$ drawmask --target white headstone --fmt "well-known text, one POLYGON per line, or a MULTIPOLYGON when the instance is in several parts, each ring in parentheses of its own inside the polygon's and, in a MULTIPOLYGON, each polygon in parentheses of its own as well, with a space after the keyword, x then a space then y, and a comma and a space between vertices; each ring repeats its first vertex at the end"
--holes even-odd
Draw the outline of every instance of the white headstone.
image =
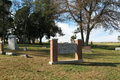
POLYGON ((16 36, 14 35, 9 35, 8 38, 8 44, 7 49, 15 50, 20 48, 17 46, 16 36))

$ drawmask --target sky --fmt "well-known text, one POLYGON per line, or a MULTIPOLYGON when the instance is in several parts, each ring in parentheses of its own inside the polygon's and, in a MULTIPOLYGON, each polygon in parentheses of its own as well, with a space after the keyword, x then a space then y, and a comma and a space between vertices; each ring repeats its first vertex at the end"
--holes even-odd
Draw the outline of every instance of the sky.
MULTIPOLYGON (((111 34, 108 32, 106 32, 102 29, 93 29, 90 35, 89 42, 92 42, 90 41, 95 42, 117 42, 118 41, 118 37, 120 34, 120 32, 115 31, 111 34)), ((53 38, 57 39, 58 39, 58 42, 70 42, 70 40, 71 36, 75 35, 73 33, 74 31, 77 27, 76 23, 71 21, 69 23, 69 21, 65 23, 57 22, 57 24, 60 28, 61 27, 62 30, 65 35, 60 37, 58 36, 53 38)), ((81 39, 81 36, 79 32, 77 35, 77 39, 81 39)), ((43 42, 47 42, 48 40, 45 39, 45 36, 42 40, 43 42)), ((22 0, 17 0, 20 1, 22 0)), ((53 37, 50 38, 52 39, 53 37)), ((14 0, 10 0, 12 1, 14 0)))
MULTIPOLYGON (((120 34, 120 32, 115 31, 111 33, 107 31, 105 31, 101 28, 99 29, 93 29, 91 32, 89 42, 92 42, 90 41, 95 42, 117 42, 118 41, 118 37, 120 34)), ((70 42, 70 39, 72 35, 75 35, 73 34, 74 30, 78 27, 77 26, 74 22, 62 23, 58 22, 57 24, 60 28, 61 27, 62 30, 65 35, 65 36, 58 37, 60 36, 54 37, 54 39, 58 39, 58 42, 70 42)), ((77 35, 77 39, 81 39, 81 35, 79 32, 77 35)), ((43 42, 47 42, 48 40, 45 39, 45 36, 42 40, 43 42)), ((53 39, 53 37, 50 38, 53 39)), ((84 35, 86 36, 85 33, 84 35)))

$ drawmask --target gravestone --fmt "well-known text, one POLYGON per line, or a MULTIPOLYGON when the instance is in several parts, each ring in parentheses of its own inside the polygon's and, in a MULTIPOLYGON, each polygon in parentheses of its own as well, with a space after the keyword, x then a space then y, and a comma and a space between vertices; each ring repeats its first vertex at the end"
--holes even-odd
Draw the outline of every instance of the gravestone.
POLYGON ((25 47, 24 46, 23 51, 27 51, 27 47, 25 47))
POLYGON ((84 51, 87 52, 92 52, 91 49, 91 47, 89 46, 84 46, 84 51))
POLYGON ((7 49, 9 49, 14 50, 19 49, 18 44, 17 46, 16 36, 14 35, 9 35, 8 38, 8 44, 7 49))

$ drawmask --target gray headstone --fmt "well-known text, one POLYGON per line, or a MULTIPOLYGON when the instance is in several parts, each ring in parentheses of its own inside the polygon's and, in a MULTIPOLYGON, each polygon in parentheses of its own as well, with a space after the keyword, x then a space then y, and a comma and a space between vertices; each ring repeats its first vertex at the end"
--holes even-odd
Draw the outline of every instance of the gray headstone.
POLYGON ((18 44, 17 46, 16 36, 14 35, 9 35, 8 38, 8 44, 7 49, 9 49, 14 50, 19 49, 18 44))
POLYGON ((84 46, 84 51, 87 52, 92 52, 91 49, 91 47, 89 46, 84 46))
POLYGON ((25 47, 22 49, 25 51, 27 51, 27 48, 25 47))

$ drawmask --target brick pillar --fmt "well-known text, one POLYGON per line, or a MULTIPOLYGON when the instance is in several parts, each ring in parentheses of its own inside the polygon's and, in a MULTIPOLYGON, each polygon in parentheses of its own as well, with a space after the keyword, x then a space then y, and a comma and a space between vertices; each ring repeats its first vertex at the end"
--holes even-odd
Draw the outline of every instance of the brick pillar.
POLYGON ((57 62, 58 60, 58 45, 57 40, 59 39, 54 39, 50 40, 50 62, 57 62))
POLYGON ((76 40, 75 39, 75 43, 77 44, 77 53, 75 53, 75 59, 78 60, 82 59, 82 40, 80 39, 76 40))
POLYGON ((0 37, 0 54, 3 54, 4 50, 2 41, 2 37, 0 37))

